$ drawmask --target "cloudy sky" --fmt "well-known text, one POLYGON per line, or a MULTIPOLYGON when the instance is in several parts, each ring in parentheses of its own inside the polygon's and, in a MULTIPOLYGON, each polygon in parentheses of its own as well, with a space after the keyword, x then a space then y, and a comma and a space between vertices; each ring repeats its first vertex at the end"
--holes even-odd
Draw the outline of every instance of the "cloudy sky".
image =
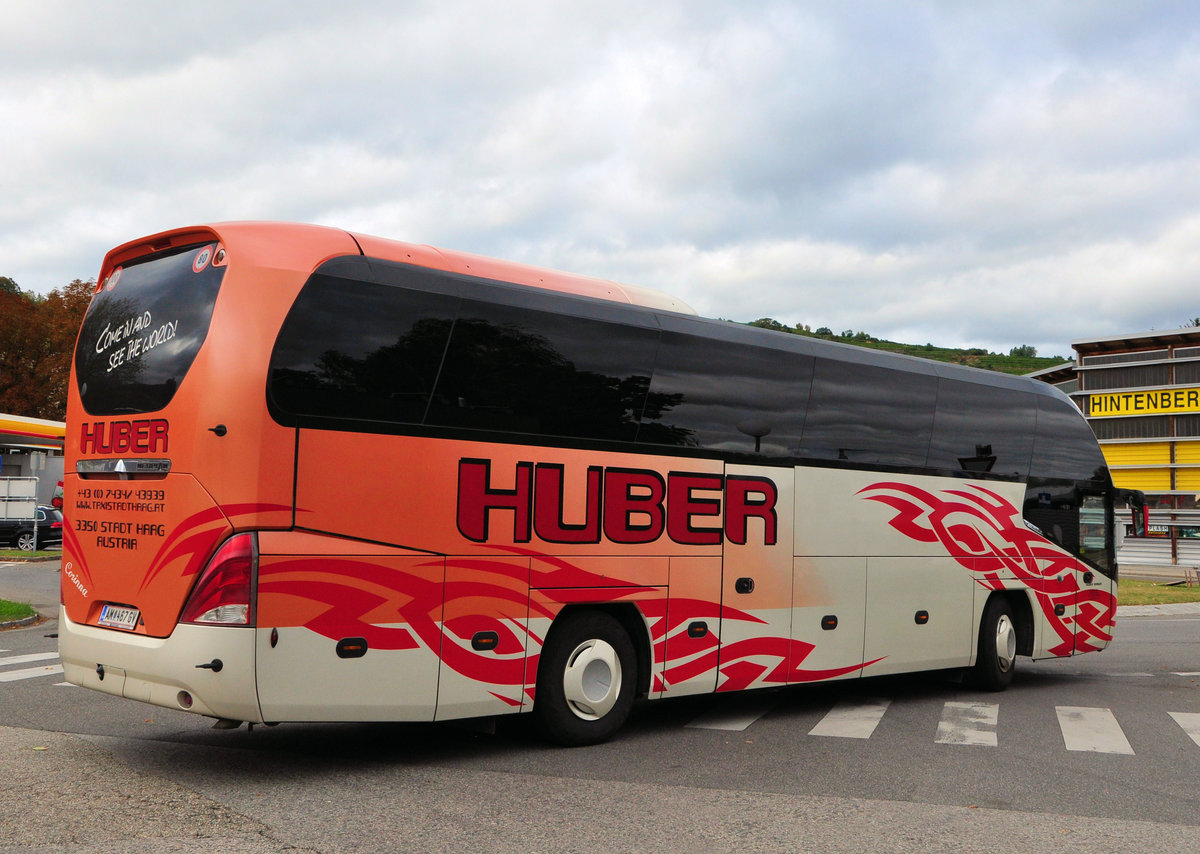
POLYGON ((1030 343, 1043 355, 1069 355, 1071 339, 1182 326, 1200 310, 1200 3, 1047 0, 708 2, 703 0, 436 2, 73 2, 5 0, 0 35, 0 273, 39 293, 95 273, 107 248, 138 236, 191 223, 241 219, 300 220, 511 259, 667 290, 704 314, 746 321, 762 316, 916 343, 1007 350, 1030 343))

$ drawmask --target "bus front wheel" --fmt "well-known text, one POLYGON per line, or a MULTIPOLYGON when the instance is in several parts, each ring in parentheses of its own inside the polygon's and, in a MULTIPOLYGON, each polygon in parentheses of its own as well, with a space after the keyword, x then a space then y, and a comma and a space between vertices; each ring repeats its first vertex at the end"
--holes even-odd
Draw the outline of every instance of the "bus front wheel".
POLYGON ((976 663, 970 674, 972 683, 981 690, 1000 691, 1008 687, 1012 680, 1016 662, 1017 634, 1010 603, 1002 596, 993 596, 986 605, 979 629, 978 651, 976 663))
POLYGON ((541 656, 533 714, 542 733, 551 740, 565 746, 578 746, 599 743, 611 737, 627 718, 633 703, 637 670, 635 650, 627 632, 613 616, 599 611, 586 611, 567 615, 551 629, 541 656))

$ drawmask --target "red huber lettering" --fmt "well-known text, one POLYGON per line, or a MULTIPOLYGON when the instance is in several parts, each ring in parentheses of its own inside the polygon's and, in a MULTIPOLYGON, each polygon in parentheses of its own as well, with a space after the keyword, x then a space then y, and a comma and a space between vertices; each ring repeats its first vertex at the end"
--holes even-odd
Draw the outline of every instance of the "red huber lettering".
POLYGON ((81 423, 80 454, 167 453, 169 422, 164 419, 145 419, 132 421, 88 422, 81 423))
POLYGON ((654 542, 664 535, 681 545, 717 545, 724 539, 739 546, 747 543, 751 519, 760 519, 765 545, 777 543, 777 486, 769 478, 672 471, 665 476, 654 470, 593 466, 587 467, 582 519, 564 520, 564 468, 561 464, 518 462, 514 476, 505 480, 503 487, 494 485, 490 460, 463 458, 459 463, 457 521, 459 531, 471 541, 486 542, 491 538, 490 522, 505 525, 496 539, 527 543, 533 536, 550 543, 599 543, 602 536, 615 543, 635 545, 654 542))

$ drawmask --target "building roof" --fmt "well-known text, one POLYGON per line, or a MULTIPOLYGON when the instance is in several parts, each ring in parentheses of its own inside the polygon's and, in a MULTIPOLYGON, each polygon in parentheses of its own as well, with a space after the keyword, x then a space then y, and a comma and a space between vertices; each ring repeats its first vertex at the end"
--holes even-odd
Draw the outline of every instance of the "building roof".
POLYGON ((1076 364, 1073 360, 1055 365, 1025 374, 1024 376, 1045 382, 1052 383, 1067 380, 1074 378, 1076 364))
POLYGON ((1200 345, 1200 327, 1186 327, 1172 330, 1151 331, 1077 340, 1071 342, 1071 346, 1080 354, 1123 349, 1133 349, 1149 346, 1184 345, 1200 345))

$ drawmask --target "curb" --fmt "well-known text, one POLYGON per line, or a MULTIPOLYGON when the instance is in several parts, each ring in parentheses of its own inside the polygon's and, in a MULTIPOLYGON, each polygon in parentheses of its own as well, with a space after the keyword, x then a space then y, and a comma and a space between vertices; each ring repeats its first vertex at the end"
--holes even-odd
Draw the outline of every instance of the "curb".
POLYGON ((25 627, 34 625, 38 623, 44 618, 40 613, 34 613, 33 615, 16 620, 8 621, 0 621, 0 630, 25 627))
POLYGON ((1123 617, 1182 615, 1200 615, 1200 603, 1174 603, 1172 604, 1150 605, 1136 605, 1118 606, 1116 615, 1118 619, 1123 617))

